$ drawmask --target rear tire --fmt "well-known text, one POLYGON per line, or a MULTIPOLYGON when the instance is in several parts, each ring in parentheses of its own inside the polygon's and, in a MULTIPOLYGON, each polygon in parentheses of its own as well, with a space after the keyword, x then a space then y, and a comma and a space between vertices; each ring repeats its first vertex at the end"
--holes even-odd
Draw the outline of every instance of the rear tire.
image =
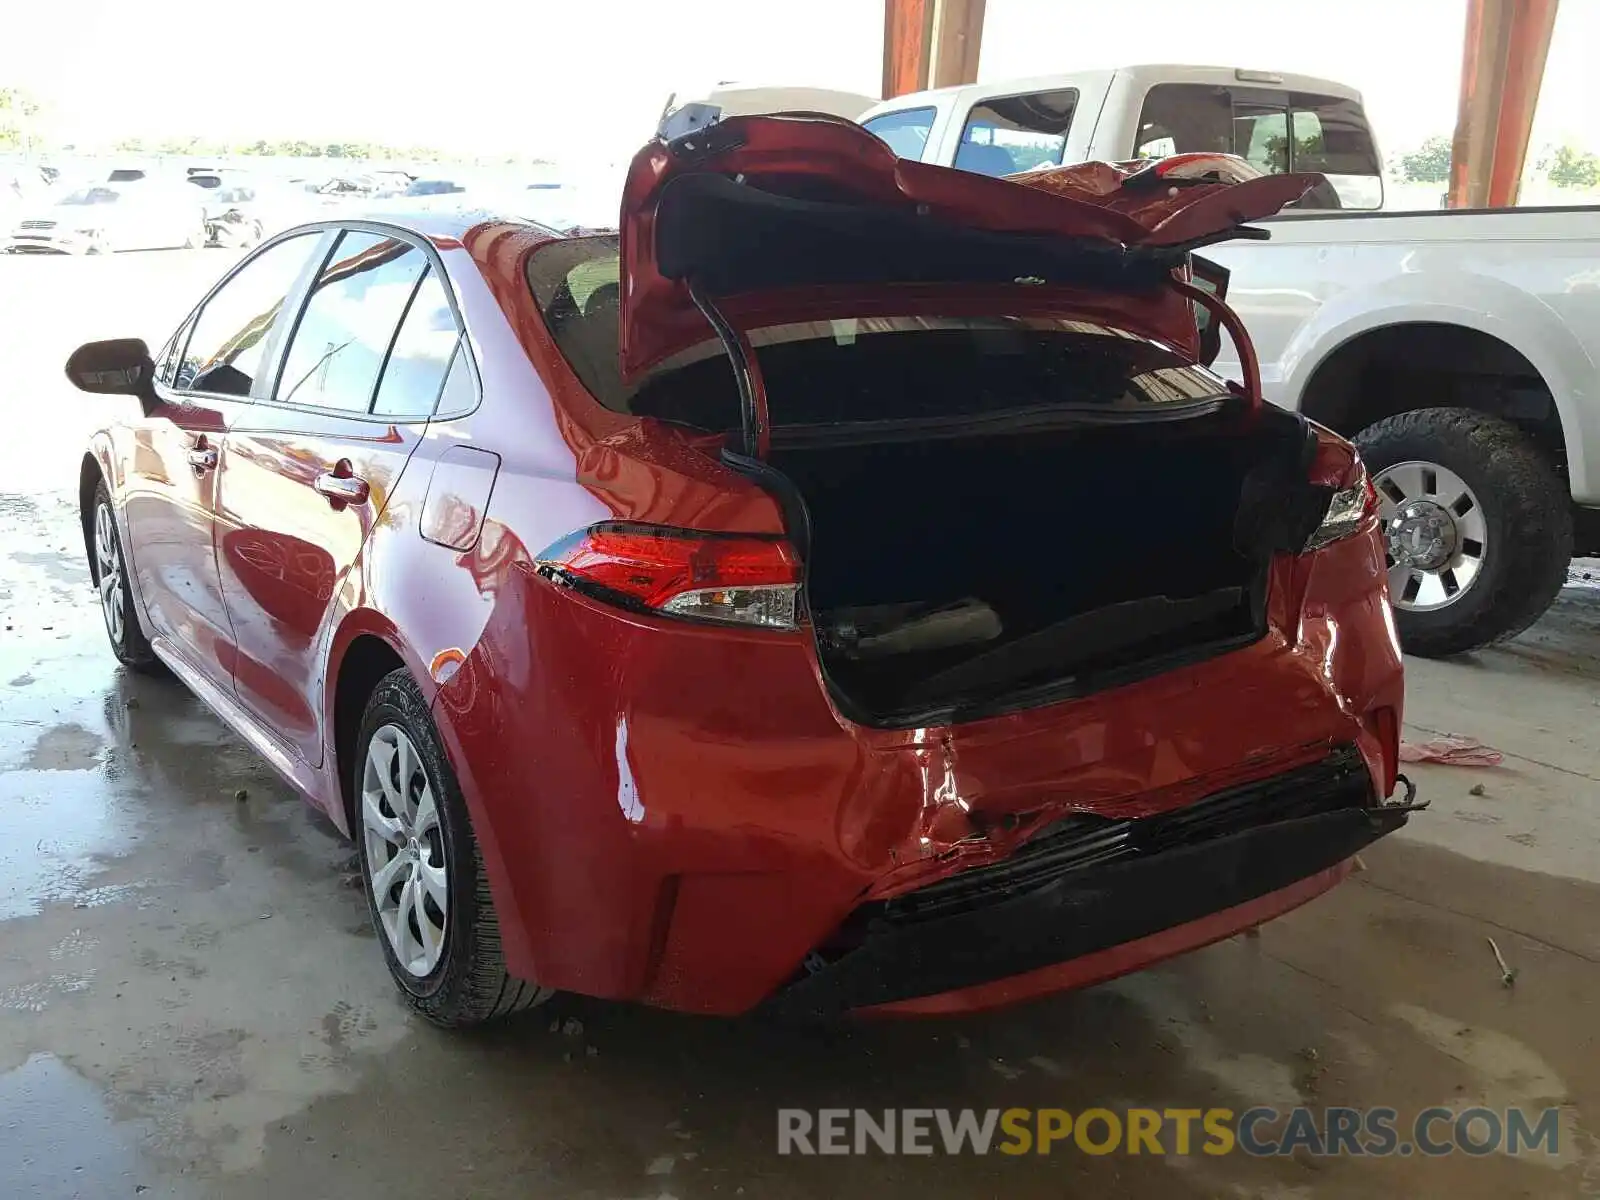
POLYGON ((1386 505, 1394 503, 1382 493, 1386 470, 1434 466, 1464 482, 1481 514, 1480 559, 1470 584, 1453 597, 1430 608, 1410 607, 1394 585, 1395 572, 1391 571, 1391 599, 1403 648, 1414 655, 1436 657, 1469 651, 1520 634, 1543 615, 1563 586, 1574 546, 1568 488, 1549 460, 1525 433, 1509 422, 1468 409, 1434 408, 1405 413, 1374 423, 1354 439, 1386 505))
POLYGON ((113 653, 124 666, 144 674, 165 674, 167 669, 156 656, 139 622, 132 590, 132 585, 108 488, 103 479, 97 484, 89 517, 90 569, 113 653))
POLYGON ((424 698, 408 672, 400 668, 383 677, 368 700, 351 762, 352 834, 356 837, 369 909, 389 970, 410 1008, 442 1028, 470 1026, 516 1013, 549 1000, 554 991, 511 977, 506 970, 498 924, 478 843, 456 778, 444 754, 424 698))

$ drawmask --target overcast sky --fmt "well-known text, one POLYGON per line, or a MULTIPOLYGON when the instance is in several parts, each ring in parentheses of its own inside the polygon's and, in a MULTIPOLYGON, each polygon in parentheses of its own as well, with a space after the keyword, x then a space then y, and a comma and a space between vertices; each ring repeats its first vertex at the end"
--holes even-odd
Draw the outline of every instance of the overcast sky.
MULTIPOLYGON (((667 94, 723 81, 829 86, 876 95, 881 71, 882 0, 698 0, 692 5, 610 0, 280 0, 251 6, 204 0, 57 0, 29 11, 29 36, 0 40, 0 83, 22 84, 50 106, 56 137, 86 139, 193 134, 230 138, 358 139, 563 156, 625 157, 648 136, 667 94)), ((979 72, 985 81, 1134 62, 1192 62, 1293 71, 1340 79, 1362 89, 1382 144, 1398 150, 1453 128, 1466 0, 990 0, 979 72)), ((1591 59, 1600 42, 1600 0, 1563 0, 1534 141, 1569 140, 1600 150, 1600 72, 1591 59)))

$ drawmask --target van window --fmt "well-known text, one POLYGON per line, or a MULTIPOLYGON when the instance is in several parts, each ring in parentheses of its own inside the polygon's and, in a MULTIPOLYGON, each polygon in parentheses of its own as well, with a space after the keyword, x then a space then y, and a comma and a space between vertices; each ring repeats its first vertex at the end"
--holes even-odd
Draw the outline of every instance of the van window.
POLYGON ((898 157, 921 161, 936 111, 932 106, 884 113, 863 122, 863 127, 887 143, 898 157))
POLYGON ((1382 205, 1381 170, 1370 129, 1358 102, 1337 97, 1262 89, 1235 90, 1199 84, 1160 84, 1149 89, 1141 113, 1135 145, 1137 157, 1159 157, 1177 153, 1214 152, 1237 154, 1267 173, 1320 172, 1327 176, 1342 208, 1376 208, 1382 205))
POLYGON ((1079 93, 1075 88, 991 99, 971 108, 954 161, 954 167, 992 176, 1001 176, 1061 164, 1079 93))

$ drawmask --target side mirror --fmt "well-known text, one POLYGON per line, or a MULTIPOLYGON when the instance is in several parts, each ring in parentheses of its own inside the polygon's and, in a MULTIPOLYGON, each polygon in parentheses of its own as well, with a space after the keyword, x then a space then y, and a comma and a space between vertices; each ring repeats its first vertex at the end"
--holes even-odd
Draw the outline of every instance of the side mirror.
POLYGON ((139 398, 147 412, 156 402, 154 387, 155 368, 147 345, 142 339, 131 338, 96 341, 84 344, 72 353, 66 364, 66 374, 73 385, 86 392, 100 394, 127 394, 139 398))

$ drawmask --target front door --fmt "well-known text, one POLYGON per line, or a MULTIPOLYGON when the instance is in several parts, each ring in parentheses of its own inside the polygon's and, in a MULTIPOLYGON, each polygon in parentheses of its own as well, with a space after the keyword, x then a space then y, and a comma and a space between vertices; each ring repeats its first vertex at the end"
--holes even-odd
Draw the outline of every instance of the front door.
POLYGON ((213 543, 220 452, 226 429, 248 405, 263 365, 270 362, 277 319, 320 235, 309 234, 272 245, 250 260, 214 291, 170 345, 157 375, 157 402, 148 416, 135 423, 125 506, 129 564, 154 633, 199 671, 220 681, 230 674, 233 640, 221 594, 213 543))
POLYGON ((427 254, 412 242, 380 232, 344 231, 316 282, 288 343, 270 401, 244 412, 227 435, 216 533, 222 588, 238 646, 234 685, 239 699, 313 767, 322 762, 321 697, 328 644, 339 617, 361 603, 371 583, 360 568, 362 552, 432 414, 457 341, 455 320, 427 254))

